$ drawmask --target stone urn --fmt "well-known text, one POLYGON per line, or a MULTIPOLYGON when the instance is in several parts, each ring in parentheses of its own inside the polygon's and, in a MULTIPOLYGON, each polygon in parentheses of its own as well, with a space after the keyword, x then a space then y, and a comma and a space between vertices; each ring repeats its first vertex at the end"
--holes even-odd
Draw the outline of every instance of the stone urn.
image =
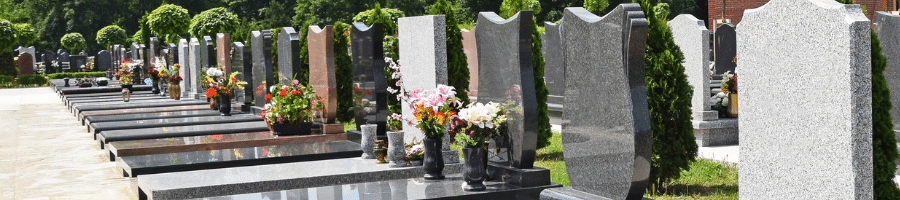
POLYGON ((465 158, 464 171, 463 175, 465 181, 462 187, 466 191, 482 191, 486 189, 485 185, 482 183, 485 177, 486 169, 484 163, 484 158, 486 158, 486 150, 482 147, 474 147, 470 148, 463 148, 462 150, 465 158))
POLYGON ((442 172, 444 168, 444 162, 442 154, 442 139, 435 139, 426 137, 423 141, 424 149, 424 169, 426 173, 423 177, 427 180, 437 180, 444 179, 445 177, 442 172))
POLYGON ((360 143, 363 153, 361 157, 365 159, 375 159, 374 151, 373 153, 375 140, 377 132, 377 125, 372 124, 366 125, 361 126, 361 141, 360 143))
POLYGON ((389 167, 395 168, 398 167, 404 167, 408 165, 404 159, 405 157, 404 138, 404 131, 387 131, 388 142, 387 157, 389 161, 389 167))

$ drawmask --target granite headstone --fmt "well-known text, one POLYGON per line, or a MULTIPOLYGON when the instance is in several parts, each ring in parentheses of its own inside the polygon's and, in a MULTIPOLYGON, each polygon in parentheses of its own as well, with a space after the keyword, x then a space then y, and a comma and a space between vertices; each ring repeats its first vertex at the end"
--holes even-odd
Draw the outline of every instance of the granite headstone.
POLYGON ((475 36, 475 32, 463 29, 461 31, 463 47, 464 52, 467 58, 468 68, 470 76, 469 77, 469 83, 468 94, 473 102, 477 100, 478 92, 478 65, 477 46, 475 36))
MULTIPOLYGON (((247 81, 248 85, 245 85, 243 90, 236 88, 234 92, 235 96, 235 102, 242 103, 249 106, 252 99, 253 91, 253 87, 248 83, 252 82, 251 51, 250 47, 246 47, 242 42, 233 42, 230 47, 234 53, 232 54, 231 63, 231 68, 236 72, 241 74, 235 77, 241 81, 247 81)), ((243 111, 248 111, 249 107, 242 108, 243 111)))
POLYGON ((101 71, 107 71, 111 69, 111 57, 109 52, 105 50, 100 50, 97 55, 96 60, 98 66, 98 70, 101 71))
POLYGON ((716 70, 714 75, 720 76, 725 72, 730 71, 735 74, 736 66, 735 60, 736 52, 736 36, 735 25, 728 23, 719 26, 715 31, 715 66, 716 70))
POLYGON ((759 8, 746 10, 737 32, 737 59, 740 64, 739 119, 740 133, 739 194, 742 199, 873 199, 873 137, 870 21, 863 13, 859 5, 848 5, 826 0, 772 0, 759 8))
POLYGON ((190 40, 189 67, 187 67, 188 72, 184 79, 184 83, 190 81, 191 83, 189 84, 190 88, 189 92, 191 93, 189 97, 195 99, 199 97, 202 93, 200 87, 197 83, 200 77, 201 69, 203 65, 202 60, 201 46, 199 40, 196 38, 191 38, 190 40))
POLYGON ((308 27, 308 33, 307 37, 309 53, 309 84, 313 86, 316 92, 323 100, 323 115, 328 123, 335 123, 337 108, 337 89, 335 69, 334 38, 334 33, 333 26, 329 25, 322 28, 316 25, 308 27))
POLYGON ((888 12, 878 11, 876 14, 876 31, 880 40, 882 49, 882 53, 887 59, 887 65, 883 73, 886 79, 890 91, 891 97, 892 107, 890 112, 893 120, 894 130, 897 130, 900 125, 900 33, 900 20, 900 16, 889 13, 888 12))
POLYGON ((16 54, 17 56, 22 54, 25 53, 29 53, 32 57, 31 63, 36 63, 37 61, 36 52, 35 47, 32 46, 28 47, 21 47, 21 46, 16 50, 18 50, 18 54, 16 54))
POLYGON ((270 30, 264 30, 260 31, 252 31, 251 33, 252 65, 252 78, 249 85, 253 87, 254 91, 254 106, 261 108, 267 103, 265 96, 268 92, 269 88, 274 84, 273 70, 271 58, 271 44, 272 36, 270 30))
POLYGON ((711 111, 711 105, 709 101, 710 96, 710 73, 708 69, 710 62, 709 54, 710 32, 706 27, 704 21, 700 20, 689 14, 682 14, 667 23, 670 28, 676 45, 678 45, 684 56, 684 63, 685 73, 688 79, 689 84, 693 87, 693 92, 691 100, 692 110, 692 115, 694 120, 708 121, 718 119, 718 115, 717 111, 711 111))
POLYGON ((291 83, 299 74, 300 70, 300 61, 299 52, 300 48, 299 43, 299 34, 291 27, 283 27, 278 35, 278 66, 279 64, 278 74, 280 79, 280 83, 291 83))
MULTIPOLYGON (((218 33, 216 36, 216 51, 217 61, 218 65, 224 66, 225 77, 229 75, 233 72, 231 59, 232 59, 231 51, 231 47, 230 34, 226 33, 218 33)), ((235 95, 236 97, 236 92, 235 95)))
POLYGON ((84 69, 86 70, 87 66, 83 66, 85 67, 83 69, 82 66, 87 64, 87 56, 81 55, 73 55, 71 56, 70 57, 70 68, 75 71, 78 71, 84 69))
POLYGON ((176 63, 180 63, 179 50, 178 46, 174 43, 168 43, 167 46, 167 62, 168 66, 172 66, 176 63))
POLYGON ((215 47, 215 43, 210 36, 204 36, 199 40, 201 54, 200 55, 201 60, 200 69, 205 69, 211 67, 217 67, 217 61, 215 55, 216 54, 215 47))
POLYGON ((178 49, 178 62, 180 67, 178 72, 183 80, 180 84, 182 97, 186 97, 194 90, 191 90, 193 84, 190 73, 191 73, 190 68, 193 68, 190 64, 190 57, 191 53, 189 43, 187 39, 180 39, 177 49, 178 49))
POLYGON ((385 136, 387 115, 387 96, 384 66, 383 41, 383 25, 377 23, 369 27, 362 23, 353 23, 351 30, 351 46, 353 69, 354 95, 365 96, 359 100, 355 99, 354 109, 356 113, 356 120, 357 130, 361 130, 360 126, 366 124, 377 124, 377 135, 380 137, 385 136))
POLYGON ((142 58, 140 54, 140 48, 141 48, 139 44, 133 42, 131 45, 130 52, 131 52, 130 55, 133 61, 134 60, 138 60, 142 59, 142 58))
MULTIPOLYGON (((444 85, 448 85, 447 53, 445 23, 446 19, 444 15, 427 15, 429 16, 408 17, 398 18, 399 53, 401 58, 416 58, 414 59, 404 59, 402 63, 402 81, 404 89, 408 91, 412 91, 420 89, 427 91, 436 88, 439 84, 444 85)), ((413 142, 413 138, 421 139, 425 138, 424 133, 418 128, 407 123, 403 123, 404 138, 407 143, 413 142)), ((409 107, 409 103, 405 101, 401 101, 402 116, 413 116, 415 110, 409 107)))
POLYGON ((150 37, 149 42, 149 49, 147 50, 147 54, 148 56, 146 57, 145 64, 146 68, 151 68, 155 67, 157 52, 159 48, 159 42, 157 37, 150 37))
POLYGON ((30 53, 26 52, 19 54, 18 59, 16 63, 16 69, 18 74, 21 75, 30 75, 34 74, 34 68, 33 57, 30 53))
MULTIPOLYGON (((544 25, 546 31, 541 35, 542 45, 542 52, 545 64, 544 73, 544 77, 546 85, 549 91, 548 100, 548 104, 563 105, 563 95, 565 88, 565 64, 563 58, 563 53, 560 35, 560 26, 551 22, 545 22, 544 25)), ((551 108, 558 107, 556 106, 548 106, 551 108)))

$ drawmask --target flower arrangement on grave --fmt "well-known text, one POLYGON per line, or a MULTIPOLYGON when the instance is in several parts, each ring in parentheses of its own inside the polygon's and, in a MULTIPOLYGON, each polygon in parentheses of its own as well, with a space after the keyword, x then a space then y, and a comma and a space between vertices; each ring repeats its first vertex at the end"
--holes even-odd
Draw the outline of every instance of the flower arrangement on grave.
POLYGON ((166 80, 169 85, 168 88, 169 97, 173 99, 179 100, 181 96, 181 89, 180 82, 184 79, 179 75, 180 65, 177 63, 173 65, 173 69, 169 70, 164 67, 159 69, 159 75, 161 79, 166 80))
POLYGON ((729 102, 726 104, 729 117, 738 117, 738 104, 737 99, 738 91, 738 82, 737 78, 738 78, 736 74, 732 74, 730 71, 726 71, 722 76, 723 77, 722 84, 721 88, 722 92, 727 92, 729 102))
POLYGON ((499 136, 502 134, 507 122, 506 113, 502 105, 494 102, 490 102, 486 104, 478 103, 473 103, 461 109, 458 114, 451 117, 451 121, 448 132, 449 136, 455 139, 456 144, 464 148, 478 148, 483 147, 486 140, 492 138, 499 136))
POLYGON ((314 113, 321 110, 323 106, 320 97, 316 95, 313 87, 301 84, 298 80, 293 80, 291 84, 284 85, 280 83, 269 88, 269 93, 265 97, 268 103, 264 105, 263 113, 260 114, 266 121, 273 133, 278 134, 292 134, 296 131, 300 131, 301 135, 309 132, 309 127, 315 119, 314 113), (296 130, 290 128, 298 128, 303 130, 296 130), (295 127, 297 126, 305 126, 303 127, 295 127))
POLYGON ((123 85, 129 85, 133 83, 132 79, 133 77, 131 71, 131 69, 127 64, 123 63, 122 66, 116 74, 116 75, 119 79, 120 84, 123 85))
POLYGON ((108 83, 109 79, 105 77, 99 77, 101 78, 97 78, 96 81, 99 87, 100 86, 106 86, 108 83))
POLYGON ((412 139, 416 142, 407 143, 404 145, 405 153, 405 157, 404 159, 409 162, 412 161, 422 160, 424 157, 424 146, 423 146, 421 141, 417 141, 414 139, 412 139))
POLYGON ((720 92, 715 95, 711 97, 710 96, 709 102, 712 106, 711 107, 712 110, 714 110, 718 111, 720 117, 723 117, 727 116, 727 108, 729 101, 728 95, 724 92, 720 92))
MULTIPOLYGON (((235 88, 239 89, 243 89, 243 86, 247 84, 247 82, 236 79, 237 72, 232 72, 228 77, 221 76, 225 73, 221 69, 215 68, 210 68, 207 72, 208 76, 206 81, 209 88, 206 93, 206 97, 212 99, 212 101, 218 100, 219 110, 221 112, 226 116, 230 115, 231 104, 230 100, 233 95, 235 88)), ((222 65, 218 68, 224 68, 222 65)))

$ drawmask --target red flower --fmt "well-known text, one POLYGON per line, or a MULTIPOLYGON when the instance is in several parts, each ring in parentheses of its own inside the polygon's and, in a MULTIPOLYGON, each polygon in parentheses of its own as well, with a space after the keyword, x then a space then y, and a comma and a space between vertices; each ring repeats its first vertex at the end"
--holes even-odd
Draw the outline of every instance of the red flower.
POLYGON ((266 101, 270 101, 272 98, 270 94, 266 94, 265 97, 266 101))
POLYGON ((212 87, 208 89, 206 93, 206 97, 208 98, 212 98, 212 97, 217 95, 216 90, 212 87))
POLYGON ((359 87, 355 87, 354 90, 355 93, 361 93, 362 91, 363 90, 359 87))
POLYGON ((283 89, 282 89, 280 93, 279 94, 279 95, 284 96, 287 94, 287 91, 283 89))
POLYGON ((292 90, 291 93, 291 95, 295 95, 294 96, 298 95, 298 94, 297 90, 292 90))
POLYGON ((370 95, 373 94, 373 91, 370 89, 365 92, 370 95))
POLYGON ((265 116, 267 112, 266 111, 262 111, 260 115, 262 118, 265 118, 265 116))
POLYGON ((303 95, 304 94, 302 89, 298 91, 297 90, 298 94, 296 95, 303 95))

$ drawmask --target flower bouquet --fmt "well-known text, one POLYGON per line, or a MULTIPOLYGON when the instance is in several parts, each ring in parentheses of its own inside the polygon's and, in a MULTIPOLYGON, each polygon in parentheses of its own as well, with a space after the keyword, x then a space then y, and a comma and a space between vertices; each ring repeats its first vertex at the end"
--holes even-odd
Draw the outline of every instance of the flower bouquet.
POLYGON ((416 161, 420 162, 423 160, 424 156, 424 146, 423 146, 421 141, 416 141, 418 142, 407 143, 404 147, 406 151, 404 160, 411 163, 416 161))
MULTIPOLYGON (((224 115, 229 117, 231 109, 231 104, 230 100, 233 95, 235 88, 239 89, 243 89, 243 86, 247 84, 246 82, 237 80, 236 76, 239 72, 232 72, 228 77, 216 76, 209 76, 207 79, 207 84, 211 87, 207 90, 206 97, 215 100, 217 96, 218 98, 219 111, 224 115)), ((213 75, 220 75, 224 73, 220 70, 215 68, 210 68, 206 73, 216 73, 213 75)), ((224 68, 221 65, 220 68, 224 68)))
POLYGON ((486 167, 486 150, 484 145, 486 140, 501 135, 506 124, 506 114, 502 106, 492 101, 487 104, 478 103, 476 104, 470 104, 465 108, 461 109, 458 115, 452 116, 448 132, 450 136, 455 138, 456 143, 463 148, 462 150, 466 161, 464 169, 464 176, 466 183, 463 188, 467 191, 479 191, 487 189, 483 184, 486 167))
POLYGON ((133 79, 132 81, 133 76, 131 71, 132 69, 125 64, 123 64, 123 66, 116 74, 117 77, 119 77, 119 81, 120 85, 124 88, 130 88, 131 84, 133 84, 133 79))
POLYGON ((722 92, 727 92, 728 96, 728 102, 727 104, 729 117, 738 117, 738 88, 737 75, 733 74, 729 71, 727 71, 721 76, 723 77, 722 84, 721 88, 722 92))
POLYGON ((287 85, 277 84, 269 88, 270 92, 264 97, 268 102, 264 107, 263 111, 260 115, 265 119, 273 134, 279 135, 300 134, 310 134, 312 122, 315 118, 314 113, 322 109, 322 104, 320 98, 315 93, 313 87, 300 84, 298 80, 293 80, 292 84, 287 85))

